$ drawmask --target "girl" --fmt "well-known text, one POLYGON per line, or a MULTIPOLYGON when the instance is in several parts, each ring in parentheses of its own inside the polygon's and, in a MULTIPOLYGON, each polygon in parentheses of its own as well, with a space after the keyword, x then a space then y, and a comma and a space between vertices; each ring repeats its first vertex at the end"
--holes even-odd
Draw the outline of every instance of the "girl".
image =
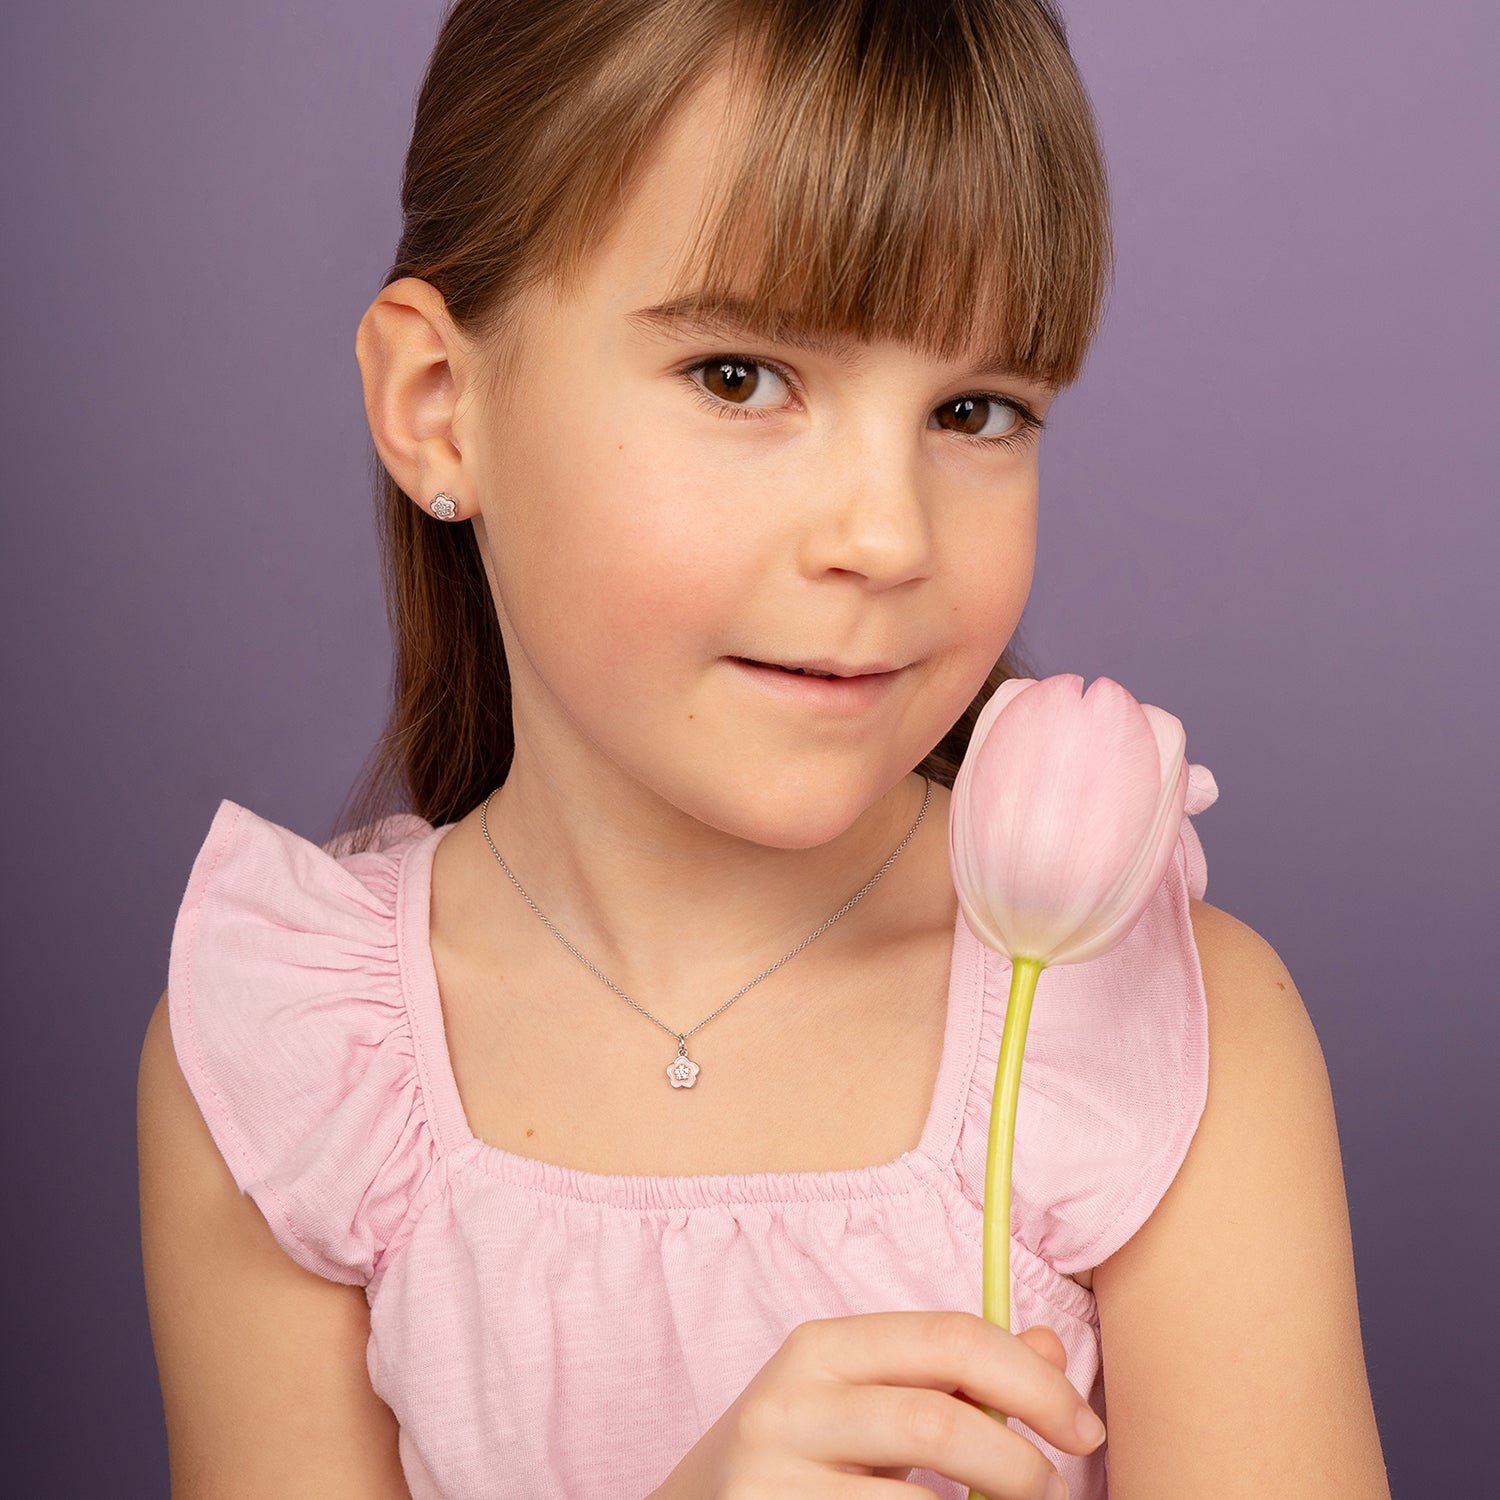
MULTIPOLYGON (((993 1500, 1388 1497, 1363 1363, 1336 1133, 1318 1042, 1280 960, 1254 932, 1201 902, 1207 871, 1190 821, 1154 905, 1113 954, 1046 977, 1028 1042, 1013 1184, 1014 1333, 980 1318, 982 1169, 1009 973, 959 920, 945 849, 948 792, 979 708, 1006 677, 1034 674, 1013 649, 1036 555, 1038 435, 1094 335, 1110 263, 1105 177, 1088 104, 1049 0, 461 0, 447 15, 420 95, 403 189, 404 237, 355 343, 374 442, 397 659, 392 723, 340 837, 321 847, 224 800, 190 873, 141 1070, 142 1245, 178 1497, 687 1497, 990 1496, 993 1500)), ((1189 812, 1214 799, 1200 769, 1189 812)))

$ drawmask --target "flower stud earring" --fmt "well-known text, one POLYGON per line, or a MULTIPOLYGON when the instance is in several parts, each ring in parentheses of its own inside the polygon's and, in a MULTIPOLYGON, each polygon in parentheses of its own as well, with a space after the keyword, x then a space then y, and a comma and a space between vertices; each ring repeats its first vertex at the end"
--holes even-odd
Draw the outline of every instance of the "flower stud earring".
POLYGON ((430 501, 430 509, 435 516, 444 521, 452 520, 456 516, 458 507, 455 498, 445 493, 440 493, 430 501))

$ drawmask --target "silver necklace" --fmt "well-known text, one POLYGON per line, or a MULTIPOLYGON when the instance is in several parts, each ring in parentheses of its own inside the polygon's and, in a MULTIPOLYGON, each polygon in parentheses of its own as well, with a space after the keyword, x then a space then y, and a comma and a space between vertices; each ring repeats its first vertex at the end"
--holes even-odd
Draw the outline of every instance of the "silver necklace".
POLYGON ((499 853, 489 835, 486 816, 488 804, 495 793, 488 795, 481 807, 481 827, 485 840, 501 867, 531 908, 575 958, 636 1010, 674 1037, 678 1043, 677 1056, 664 1069, 672 1088, 693 1088, 701 1066, 687 1056, 687 1039, 749 990, 779 968, 817 938, 843 916, 869 892, 904 849, 921 825, 930 800, 932 780, 924 775, 925 789, 922 806, 910 830, 880 868, 853 897, 794 948, 745 985, 714 1012, 686 1033, 677 1033, 643 1008, 627 995, 571 944, 534 902, 499 853))

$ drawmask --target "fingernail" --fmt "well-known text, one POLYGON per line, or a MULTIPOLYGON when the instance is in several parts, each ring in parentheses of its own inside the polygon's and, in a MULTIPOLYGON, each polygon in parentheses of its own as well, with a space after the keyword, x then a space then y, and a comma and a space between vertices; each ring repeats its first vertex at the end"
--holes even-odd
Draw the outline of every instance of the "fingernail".
POLYGON ((1090 1407, 1084 1407, 1079 1412, 1077 1419, 1077 1429, 1080 1437, 1094 1448, 1102 1443, 1106 1435, 1106 1428, 1090 1407))

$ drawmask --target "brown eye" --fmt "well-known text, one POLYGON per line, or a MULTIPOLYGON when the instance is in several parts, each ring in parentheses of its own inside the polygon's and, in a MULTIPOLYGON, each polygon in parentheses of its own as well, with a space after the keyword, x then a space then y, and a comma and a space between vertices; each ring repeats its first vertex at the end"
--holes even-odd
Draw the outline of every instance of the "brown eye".
POLYGON ((940 425, 966 436, 1003 437, 1008 435, 1024 420, 1016 408, 983 396, 965 396, 946 403, 937 409, 940 425), (986 423, 990 416, 997 413, 1010 420, 1001 432, 984 432, 986 423))
POLYGON ((774 408, 784 405, 792 390, 790 377, 781 368, 766 361, 745 357, 720 355, 698 362, 682 372, 698 397, 721 415, 732 416, 755 414, 766 415, 774 408))
POLYGON ((707 361, 700 367, 704 372, 704 386, 710 393, 723 399, 738 404, 745 402, 755 391, 759 383, 759 367, 751 361, 727 360, 707 361))

